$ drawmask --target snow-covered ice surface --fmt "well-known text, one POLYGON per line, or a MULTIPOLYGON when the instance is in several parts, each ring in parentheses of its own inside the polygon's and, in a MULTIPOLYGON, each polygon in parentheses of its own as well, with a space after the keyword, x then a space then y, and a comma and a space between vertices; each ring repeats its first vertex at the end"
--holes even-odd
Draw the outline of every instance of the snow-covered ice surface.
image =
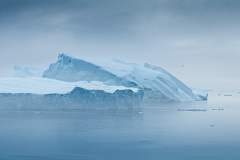
POLYGON ((0 93, 22 93, 43 94, 50 94, 54 93, 61 94, 65 94, 70 92, 76 87, 78 87, 89 90, 100 90, 104 91, 108 93, 113 93, 117 90, 131 90, 134 92, 138 92, 138 88, 133 88, 121 86, 108 86, 103 84, 102 82, 92 81, 89 83, 85 81, 71 82, 66 82, 57 80, 38 77, 20 78, 15 77, 17 78, 0 78, 0 93))
POLYGON ((48 69, 43 73, 43 77, 65 81, 69 82, 84 81, 90 82, 93 81, 98 81, 102 82, 107 85, 119 85, 129 87, 143 88, 144 92, 144 99, 148 100, 173 101, 193 101, 207 98, 206 95, 200 96, 193 93, 191 89, 181 82, 176 78, 166 71, 159 67, 153 66, 147 63, 143 66, 134 63, 130 63, 124 62, 115 58, 110 61, 97 59, 86 57, 79 56, 68 54, 63 53, 58 56, 58 61, 50 65, 48 69))
POLYGON ((129 88, 122 86, 107 86, 100 82, 92 81, 89 83, 84 81, 74 82, 66 82, 57 80, 38 77, 20 78, 13 77, 15 78, 0 78, 0 109, 82 109, 89 108, 87 109, 98 108, 107 108, 111 109, 120 108, 133 108, 142 106, 143 92, 135 88, 129 88))

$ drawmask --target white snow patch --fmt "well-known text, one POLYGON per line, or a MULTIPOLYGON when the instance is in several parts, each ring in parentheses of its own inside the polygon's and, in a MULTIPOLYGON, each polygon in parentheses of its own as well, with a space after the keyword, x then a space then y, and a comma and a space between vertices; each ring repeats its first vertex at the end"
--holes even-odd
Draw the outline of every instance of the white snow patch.
POLYGON ((71 91, 76 87, 78 87, 89 90, 102 90, 108 93, 113 93, 117 90, 126 90, 128 89, 133 91, 134 92, 138 92, 138 88, 130 88, 122 86, 108 86, 102 83, 103 82, 92 81, 89 83, 85 81, 71 82, 66 82, 57 80, 38 77, 34 77, 22 78, 15 77, 13 78, 0 78, 0 93, 22 93, 43 94, 50 94, 52 93, 65 94, 71 91))

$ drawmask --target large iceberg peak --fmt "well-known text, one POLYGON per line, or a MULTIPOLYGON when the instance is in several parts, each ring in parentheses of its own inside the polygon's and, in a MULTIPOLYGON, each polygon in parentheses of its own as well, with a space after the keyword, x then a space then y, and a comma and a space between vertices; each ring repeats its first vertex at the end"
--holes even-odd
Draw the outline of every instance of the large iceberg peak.
POLYGON ((88 57, 72 55, 64 53, 63 53, 58 56, 58 61, 55 63, 51 64, 49 68, 43 73, 43 77, 55 79, 72 82, 77 81, 81 81, 83 80, 88 82, 93 81, 98 81, 105 82, 109 80, 115 79, 117 77, 123 77, 133 72, 134 68, 133 67, 129 67, 123 64, 117 63, 111 61, 96 59, 88 57))
POLYGON ((189 87, 184 84, 175 77, 163 69, 162 68, 145 63, 144 66, 134 63, 130 63, 114 58, 111 60, 104 60, 81 56, 63 53, 59 54, 57 62, 50 65, 50 67, 43 73, 43 77, 48 78, 71 82, 81 81, 85 81, 89 82, 94 81, 99 81, 107 85, 121 85, 127 87, 133 87, 140 88, 144 90, 144 99, 147 100, 174 101, 193 101, 198 99, 189 87))

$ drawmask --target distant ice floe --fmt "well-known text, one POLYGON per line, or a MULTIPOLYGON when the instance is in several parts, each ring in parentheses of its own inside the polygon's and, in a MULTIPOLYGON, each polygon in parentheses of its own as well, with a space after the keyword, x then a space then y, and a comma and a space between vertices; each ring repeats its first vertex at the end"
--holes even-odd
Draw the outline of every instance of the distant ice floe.
POLYGON ((225 110, 223 108, 219 108, 217 109, 213 109, 211 110, 216 110, 220 111, 225 110))
MULTIPOLYGON (((190 108, 184 109, 186 108, 177 109, 175 110, 180 111, 208 111, 204 108, 199 108, 193 107, 195 108, 190 108)), ((225 109, 221 108, 216 108, 218 109, 210 109, 213 110, 222 111, 225 109)))
POLYGON ((217 125, 208 125, 211 127, 215 127, 217 125))
POLYGON ((180 108, 182 109, 177 109, 177 111, 206 111, 206 109, 204 108, 190 108, 184 109, 186 108, 180 108))
POLYGON ((192 92, 195 94, 199 101, 200 100, 207 100, 208 94, 206 90, 204 89, 197 88, 191 87, 192 92))
POLYGON ((42 77, 43 72, 47 69, 42 68, 30 67, 22 67, 16 64, 15 66, 14 64, 14 69, 15 71, 13 75, 13 77, 19 77, 23 78, 30 77, 42 77))

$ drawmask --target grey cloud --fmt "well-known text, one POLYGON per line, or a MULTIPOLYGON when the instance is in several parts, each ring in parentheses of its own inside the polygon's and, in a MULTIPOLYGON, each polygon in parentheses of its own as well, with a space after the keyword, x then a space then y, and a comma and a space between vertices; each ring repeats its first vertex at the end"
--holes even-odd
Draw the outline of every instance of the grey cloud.
MULTIPOLYGON (((216 66, 222 65, 221 69, 227 72, 231 63, 237 65, 236 61, 239 57, 240 34, 239 30, 240 24, 240 1, 234 0, 203 0, 199 1, 187 0, 141 0, 137 1, 131 0, 118 0, 114 1, 110 0, 101 1, 97 0, 77 0, 73 1, 55 0, 47 0, 39 1, 23 0, 19 1, 15 0, 0 1, 0 58, 1 68, 7 70, 15 63, 22 63, 19 65, 34 65, 38 67, 47 67, 50 63, 55 61, 58 53, 65 52, 84 55, 99 58, 105 58, 109 59, 115 56, 121 59, 139 63, 148 62, 162 67, 177 76, 192 74, 197 71, 213 68, 206 73, 202 73, 201 76, 222 75, 216 66), (181 72, 177 68, 184 63, 187 66, 191 66, 192 69, 181 72), (226 55, 231 58, 226 59, 226 55)), ((227 74, 229 74, 236 75, 235 71, 227 74)), ((4 75, 1 69, 1 75, 4 75)))

